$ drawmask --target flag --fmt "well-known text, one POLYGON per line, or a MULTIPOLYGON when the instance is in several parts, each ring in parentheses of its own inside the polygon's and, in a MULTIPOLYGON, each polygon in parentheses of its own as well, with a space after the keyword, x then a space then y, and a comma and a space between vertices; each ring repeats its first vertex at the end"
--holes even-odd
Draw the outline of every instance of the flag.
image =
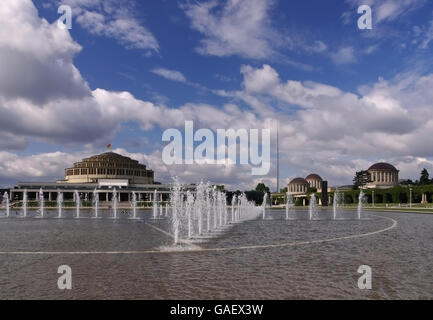
POLYGON ((110 150, 112 146, 110 145, 112 144, 108 144, 107 147, 108 150, 110 150))

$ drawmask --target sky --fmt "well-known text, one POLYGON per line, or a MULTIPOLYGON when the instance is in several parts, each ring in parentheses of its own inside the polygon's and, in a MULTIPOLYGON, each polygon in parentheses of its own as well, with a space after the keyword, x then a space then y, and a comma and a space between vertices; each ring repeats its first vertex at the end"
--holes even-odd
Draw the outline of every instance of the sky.
POLYGON ((422 168, 433 169, 433 2, 428 0, 305 0, 301 1, 265 0, 143 0, 13 0, 0 2, 0 186, 13 186, 20 181, 51 181, 64 178, 64 169, 83 158, 106 151, 107 144, 112 144, 112 150, 140 161, 153 170, 157 181, 167 183, 175 176, 186 183, 205 181, 226 185, 227 189, 250 190, 260 181, 276 190, 276 124, 279 123, 280 159, 280 188, 296 177, 304 177, 312 172, 318 173, 332 185, 350 184, 355 173, 379 161, 390 162, 400 170, 400 178, 417 179, 422 168), (252 176, 249 165, 165 165, 162 160, 162 150, 167 143, 161 140, 163 131, 172 127, 183 131, 185 121, 194 121, 195 128, 224 129, 272 129, 271 168, 267 176, 252 176), (58 28, 59 5, 69 5, 72 9, 72 30, 58 28), (369 5, 372 10, 372 29, 358 29, 359 5, 369 5))

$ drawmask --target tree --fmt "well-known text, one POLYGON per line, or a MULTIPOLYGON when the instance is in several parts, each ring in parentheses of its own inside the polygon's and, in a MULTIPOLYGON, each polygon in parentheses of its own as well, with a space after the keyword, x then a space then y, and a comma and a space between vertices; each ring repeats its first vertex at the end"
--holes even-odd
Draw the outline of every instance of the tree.
POLYGON ((288 192, 288 188, 286 187, 281 189, 280 188, 280 193, 287 193, 288 192))
POLYGON ((317 188, 313 187, 308 187, 307 190, 307 194, 317 193, 317 188))
POLYGON ((360 171, 356 172, 355 176, 353 180, 355 190, 361 187, 364 187, 367 183, 371 182, 371 177, 369 172, 365 170, 360 171))
POLYGON ((260 205, 263 203, 264 193, 265 192, 251 191, 246 191, 245 194, 249 202, 250 201, 254 201, 256 205, 260 205))
POLYGON ((399 184, 404 185, 413 185, 416 183, 414 182, 410 179, 407 180, 400 181, 402 182, 399 184))
POLYGON ((430 184, 429 174, 427 170, 427 169, 424 168, 421 173, 420 179, 419 183, 421 184, 419 185, 425 185, 430 184))
POLYGON ((264 183, 259 183, 256 187, 255 191, 265 193, 270 193, 270 189, 267 187, 266 187, 264 183))

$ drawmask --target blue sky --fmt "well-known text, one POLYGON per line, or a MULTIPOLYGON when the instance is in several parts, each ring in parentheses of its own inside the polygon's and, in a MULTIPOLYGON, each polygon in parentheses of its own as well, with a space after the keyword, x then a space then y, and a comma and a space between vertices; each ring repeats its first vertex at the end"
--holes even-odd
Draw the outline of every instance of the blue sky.
POLYGON ((275 188, 275 165, 267 177, 252 177, 248 167, 216 168, 205 166, 166 166, 161 163, 162 133, 165 128, 182 128, 182 121, 194 120, 197 126, 209 128, 267 128, 279 118, 281 129, 281 186, 294 177, 317 172, 333 185, 350 183, 355 170, 365 169, 375 161, 388 160, 400 169, 402 178, 416 178, 423 167, 433 169, 431 141, 427 139, 433 131, 429 118, 433 115, 432 96, 433 2, 424 0, 398 0, 294 1, 260 0, 183 1, 17 0, 0 4, 0 58, 6 68, 0 68, 0 110, 4 116, 0 124, 0 185, 9 185, 21 180, 49 180, 63 177, 62 169, 85 156, 104 151, 106 143, 111 143, 116 151, 136 158, 155 170, 157 179, 166 183, 175 174, 190 183, 203 179, 225 184, 232 188, 251 188, 261 180, 275 188), (73 22, 71 31, 57 30, 57 9, 60 4, 71 5, 73 22), (373 30, 359 30, 357 7, 363 3, 372 7, 373 30), (34 121, 20 121, 19 114, 25 114, 34 121))

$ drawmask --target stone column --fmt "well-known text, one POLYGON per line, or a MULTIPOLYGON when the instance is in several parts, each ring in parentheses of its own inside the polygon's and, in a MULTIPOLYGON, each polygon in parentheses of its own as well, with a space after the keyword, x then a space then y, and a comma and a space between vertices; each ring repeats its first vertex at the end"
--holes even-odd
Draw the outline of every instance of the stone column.
POLYGON ((428 203, 427 202, 427 194, 425 193, 422 194, 422 199, 421 203, 424 204, 428 203))

